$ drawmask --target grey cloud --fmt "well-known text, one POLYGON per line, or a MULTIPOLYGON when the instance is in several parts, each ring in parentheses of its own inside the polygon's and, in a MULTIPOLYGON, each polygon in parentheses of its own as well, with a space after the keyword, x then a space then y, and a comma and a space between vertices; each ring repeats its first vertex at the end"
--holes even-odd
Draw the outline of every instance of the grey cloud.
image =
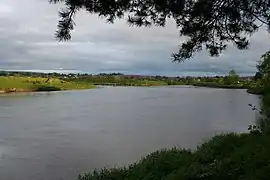
POLYGON ((170 54, 176 51, 179 44, 186 38, 179 38, 177 30, 173 21, 168 22, 166 28, 141 28, 129 27, 124 20, 117 20, 114 24, 106 24, 104 19, 81 12, 76 15, 76 22, 77 26, 75 30, 71 41, 62 43, 58 43, 53 36, 58 21, 57 11, 62 5, 51 5, 45 0, 25 0, 22 5, 19 0, 2 0, 0 3, 0 19, 1 23, 0 32, 0 69, 39 69, 44 70, 61 68, 93 73, 104 72, 123 72, 128 74, 135 73, 171 75, 192 75, 215 74, 225 74, 231 69, 235 69, 238 73, 245 74, 253 74, 256 70, 255 66, 257 61, 261 54, 268 50, 270 43, 266 40, 270 37, 266 30, 259 31, 251 40, 251 46, 250 50, 244 51, 239 51, 232 47, 218 58, 210 58, 206 52, 196 54, 194 58, 183 63, 177 64, 171 62, 170 54))

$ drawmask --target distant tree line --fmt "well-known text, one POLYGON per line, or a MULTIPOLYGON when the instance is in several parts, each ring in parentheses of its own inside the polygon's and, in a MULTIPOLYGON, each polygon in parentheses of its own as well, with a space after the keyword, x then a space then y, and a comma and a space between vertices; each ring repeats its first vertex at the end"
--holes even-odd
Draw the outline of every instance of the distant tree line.
POLYGON ((156 75, 158 76, 135 75, 125 75, 121 73, 107 73, 91 74, 83 73, 85 74, 77 73, 50 73, 30 72, 0 71, 0 76, 13 76, 32 77, 55 78, 57 78, 68 81, 81 81, 88 82, 94 84, 106 84, 113 83, 119 85, 199 85, 206 86, 227 85, 225 86, 233 85, 237 85, 245 87, 251 86, 255 86, 254 84, 258 83, 262 77, 261 72, 257 72, 254 77, 241 77, 237 74, 235 70, 231 69, 226 76, 206 76, 196 77, 188 76, 182 77, 178 76, 172 77, 164 76, 156 75))

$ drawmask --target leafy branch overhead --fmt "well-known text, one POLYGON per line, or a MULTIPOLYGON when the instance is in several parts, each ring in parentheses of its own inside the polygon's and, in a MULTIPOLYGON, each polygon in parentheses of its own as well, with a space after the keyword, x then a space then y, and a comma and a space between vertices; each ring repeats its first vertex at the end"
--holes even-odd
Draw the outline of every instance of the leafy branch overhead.
POLYGON ((267 25, 270 30, 270 0, 50 0, 50 3, 64 3, 66 7, 59 12, 60 19, 56 33, 56 38, 61 41, 65 41, 71 39, 71 32, 74 28, 75 24, 73 18, 76 12, 83 9, 92 14, 96 14, 106 18, 108 22, 113 23, 115 19, 121 19, 127 17, 127 21, 129 25, 142 26, 165 26, 167 18, 173 18, 180 32, 180 36, 188 36, 187 42, 182 43, 177 53, 172 54, 173 60, 180 62, 191 57, 197 52, 205 48, 211 56, 218 56, 222 51, 226 50, 228 43, 231 42, 236 45, 238 49, 244 49, 248 48, 249 44, 248 38, 263 25, 267 25))

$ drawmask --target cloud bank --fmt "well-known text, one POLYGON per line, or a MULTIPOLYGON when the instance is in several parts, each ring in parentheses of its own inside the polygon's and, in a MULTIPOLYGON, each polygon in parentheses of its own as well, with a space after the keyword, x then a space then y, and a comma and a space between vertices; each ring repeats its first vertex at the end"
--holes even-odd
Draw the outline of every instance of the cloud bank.
POLYGON ((24 4, 19 0, 1 0, 0 5, 0 69, 27 70, 31 69, 46 70, 62 69, 66 70, 91 73, 110 72, 121 72, 127 74, 174 75, 178 76, 187 75, 221 75, 226 74, 231 69, 235 69, 239 74, 246 75, 253 75, 256 71, 255 65, 261 54, 268 50, 270 44, 268 31, 262 29, 252 37, 250 50, 240 51, 231 46, 227 51, 217 58, 210 58, 206 52, 199 53, 192 59, 179 64, 172 63, 170 57, 171 53, 176 51, 184 38, 180 38, 174 22, 169 20, 165 28, 143 28, 129 27, 124 20, 119 20, 112 24, 107 24, 104 19, 99 18, 96 16, 81 12, 76 15, 76 28, 72 35, 72 41, 58 43, 54 38, 53 34, 56 28, 58 17, 57 11, 62 6, 49 4, 46 0, 24 0, 24 4))

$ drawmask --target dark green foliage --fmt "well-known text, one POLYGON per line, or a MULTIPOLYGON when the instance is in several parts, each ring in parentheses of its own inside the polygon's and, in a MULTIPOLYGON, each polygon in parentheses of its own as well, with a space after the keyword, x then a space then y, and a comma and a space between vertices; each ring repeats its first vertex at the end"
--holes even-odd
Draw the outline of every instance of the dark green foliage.
POLYGON ((261 116, 257 121, 257 125, 251 129, 255 129, 255 131, 258 131, 264 134, 270 134, 270 51, 267 52, 261 56, 261 58, 257 65, 258 73, 260 73, 261 77, 259 78, 257 78, 257 86, 254 88, 261 89, 262 94, 261 99, 261 106, 259 111, 256 107, 255 109, 259 112, 261 116))
POLYGON ((250 86, 245 86, 241 84, 225 84, 209 83, 195 83, 194 86, 207 87, 213 88, 217 88, 232 89, 246 89, 250 86))
POLYGON ((259 80, 263 78, 263 74, 260 72, 256 72, 254 78, 255 81, 259 80))
POLYGON ((248 93, 253 94, 261 95, 265 93, 264 92, 262 88, 258 88, 254 87, 256 88, 248 88, 247 91, 248 93))
POLYGON ((61 89, 57 87, 46 85, 39 85, 35 87, 35 91, 60 91, 61 89))
POLYGON ((250 133, 238 135, 234 134, 221 135, 214 137, 214 138, 198 147, 196 151, 192 152, 188 150, 184 150, 175 148, 167 150, 163 150, 155 152, 142 159, 142 160, 126 168, 113 169, 109 170, 105 169, 84 175, 78 179, 83 180, 139 180, 203 180, 252 180, 256 179, 261 180, 265 180, 269 179, 270 173, 270 136, 260 134, 250 133))
POLYGON ((9 74, 5 71, 0 71, 0 76, 7 76, 9 74))
POLYGON ((187 150, 183 150, 174 148, 170 150, 161 150, 153 153, 144 158, 136 164, 129 167, 129 171, 130 171, 127 177, 127 178, 132 179, 140 179, 144 180, 151 179, 162 179, 169 175, 172 172, 177 170, 182 166, 184 166, 188 164, 192 159, 191 152, 187 150))
POLYGON ((99 171, 94 171, 94 172, 90 174, 79 175, 78 179, 81 180, 116 180, 125 179, 128 173, 128 170, 125 168, 120 168, 118 169, 115 168, 111 169, 103 169, 99 171))
POLYGON ((187 42, 182 43, 178 52, 172 55, 174 61, 182 61, 191 58, 193 54, 206 48, 211 56, 217 56, 227 48, 228 42, 232 42, 239 49, 247 49, 249 44, 248 38, 261 27, 261 24, 266 24, 269 28, 270 24, 270 3, 266 0, 178 0, 142 0, 138 1, 130 0, 48 0, 52 3, 64 2, 66 7, 59 12, 60 19, 56 33, 57 40, 69 40, 71 37, 70 33, 74 28, 73 17, 77 11, 83 9, 92 14, 96 14, 106 18, 108 22, 113 23, 115 19, 125 18, 124 15, 127 14, 127 20, 129 25, 142 26, 165 26, 167 18, 173 18, 180 32, 180 36, 188 36, 187 42))
POLYGON ((248 89, 251 87, 252 83, 251 81, 246 81, 240 78, 237 73, 233 70, 230 70, 227 76, 223 77, 218 77, 207 79, 208 80, 202 79, 204 81, 196 82, 192 85, 206 87, 218 88, 235 89, 248 89))
POLYGON ((267 75, 270 71, 270 51, 267 52, 261 56, 261 58, 257 66, 257 68, 260 74, 263 76, 267 75))
POLYGON ((218 179, 222 180, 233 179, 267 179, 270 174, 270 153, 269 136, 265 136, 260 134, 256 134, 250 133, 251 134, 234 135, 234 134, 219 136, 214 137, 213 139, 203 145, 197 150, 196 155, 196 161, 205 165, 207 171, 203 173, 207 173, 210 175, 206 179, 218 179))

